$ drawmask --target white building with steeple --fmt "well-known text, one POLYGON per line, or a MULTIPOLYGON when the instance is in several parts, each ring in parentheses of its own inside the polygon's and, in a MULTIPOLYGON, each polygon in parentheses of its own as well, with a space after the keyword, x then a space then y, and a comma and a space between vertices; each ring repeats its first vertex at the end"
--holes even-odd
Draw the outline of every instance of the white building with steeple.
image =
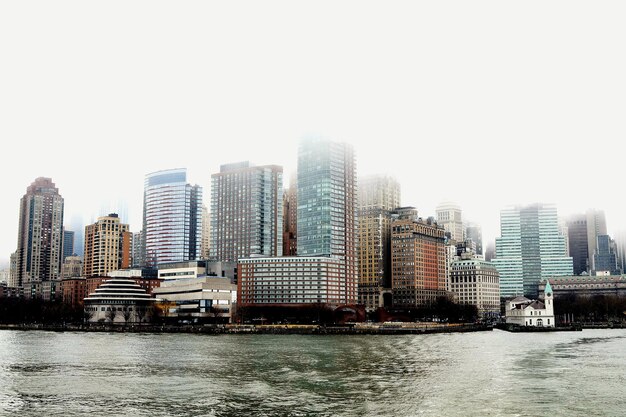
POLYGON ((505 315, 507 324, 515 324, 520 326, 545 327, 555 327, 555 323, 553 299, 553 292, 550 283, 546 279, 543 301, 537 300, 531 300, 525 297, 517 297, 507 302, 505 315))

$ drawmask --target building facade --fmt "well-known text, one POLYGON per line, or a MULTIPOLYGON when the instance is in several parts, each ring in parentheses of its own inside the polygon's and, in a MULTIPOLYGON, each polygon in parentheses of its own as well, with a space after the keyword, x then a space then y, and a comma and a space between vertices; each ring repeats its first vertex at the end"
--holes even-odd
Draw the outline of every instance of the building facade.
POLYGON ((163 281, 161 286, 154 290, 154 295, 165 302, 168 306, 167 316, 171 318, 186 319, 192 322, 231 322, 232 314, 237 301, 237 286, 231 283, 229 279, 221 277, 201 276, 202 277, 182 278, 163 281))
POLYGON ((62 279, 66 279, 70 278, 81 277, 83 273, 83 264, 82 260, 80 256, 68 256, 65 260, 62 266, 62 279))
POLYGON ((573 272, 576 276, 589 271, 589 251, 587 229, 587 216, 584 214, 571 215, 567 220, 569 254, 573 260, 573 272))
POLYGON ((549 204, 533 204, 526 206, 518 206, 506 208, 501 211, 501 236, 496 239, 496 257, 492 261, 500 275, 501 297, 512 297, 520 295, 525 295, 529 297, 537 297, 537 285, 541 280, 555 277, 573 275, 573 261, 566 253, 565 237, 560 234, 558 224, 558 218, 556 206, 549 204))
POLYGON ((289 186, 284 192, 283 203, 283 256, 297 256, 297 177, 292 175, 289 186))
POLYGON ((601 235, 597 236, 596 251, 594 254, 594 260, 593 264, 595 268, 592 275, 619 275, 623 272, 618 266, 617 249, 614 241, 607 235, 601 235))
POLYGON ((484 318, 489 317, 500 317, 500 296, 499 273, 493 264, 471 254, 472 253, 463 254, 463 253, 452 262, 450 269, 450 291, 456 294, 459 304, 476 305, 480 317, 484 318))
POLYGON ((384 306, 384 294, 391 291, 391 233, 392 211, 401 205, 400 183, 392 177, 384 176, 369 176, 359 179, 358 187, 358 243, 357 247, 359 274, 358 303, 365 305, 366 311, 371 311, 384 306))
POLYGON ((520 326, 535 327, 555 327, 554 304, 554 295, 549 281, 546 281, 544 288, 544 297, 543 301, 537 300, 532 300, 522 296, 517 297, 507 302, 506 305, 505 315, 506 323, 520 326))
POLYGON ((248 161, 220 166, 220 172, 211 176, 211 224, 210 259, 220 261, 236 261, 240 258, 253 255, 274 256, 282 256, 283 199, 282 168, 274 165, 264 166, 252 166, 248 161))
POLYGON ((73 256, 74 252, 74 232, 69 230, 64 229, 63 232, 63 262, 68 256, 73 256))
MULTIPOLYGON (((572 276, 555 278, 550 280, 552 290, 555 298, 573 295, 578 296, 588 297, 600 295, 626 297, 626 275, 611 275, 609 276, 572 276)), ((544 291, 546 283, 542 281, 537 288, 540 293, 544 291)))
POLYGON ((598 236, 607 235, 607 231, 606 220, 604 211, 595 209, 589 209, 586 211, 587 231, 588 254, 589 260, 588 272, 597 269, 594 264, 594 254, 596 253, 598 236))
POLYGON ((84 306, 85 314, 89 322, 123 323, 137 323, 146 322, 151 314, 150 310, 153 304, 157 299, 153 298, 131 278, 107 278, 94 292, 89 294, 84 300, 84 306))
POLYGON ((242 306, 255 305, 273 305, 324 304, 336 306, 346 304, 353 304, 356 298, 354 293, 346 285, 344 276, 345 270, 344 260, 337 257, 323 256, 299 256, 295 257, 280 257, 274 258, 256 257, 240 259, 238 265, 240 275, 238 285, 238 301, 242 306))
POLYGON ((202 186, 187 184, 186 169, 171 169, 148 174, 145 180, 143 222, 143 245, 145 249, 144 257, 146 266, 154 267, 161 263, 199 259, 200 254, 202 231, 202 186))
POLYGON ((55 185, 50 178, 39 177, 28 188, 20 203, 19 226, 16 262, 16 286, 25 287, 24 293, 26 297, 37 296, 31 289, 26 289, 26 287, 47 281, 60 279, 62 261, 64 201, 55 185))
POLYGON ((347 296, 341 297, 348 305, 357 303, 358 271, 356 247, 357 241, 357 190, 355 153, 350 144, 334 142, 319 138, 311 138, 300 141, 298 153, 297 199, 298 203, 297 218, 297 252, 299 256, 324 256, 337 257, 344 263, 341 278, 347 296))
POLYGON ((112 213, 107 216, 99 217, 96 223, 85 227, 85 239, 83 269, 83 277, 102 276, 107 275, 108 272, 120 269, 129 268, 131 265, 132 247, 132 234, 129 230, 129 225, 121 223, 117 214, 112 213))
POLYGON ((444 227, 445 231, 454 242, 463 242, 465 238, 464 235, 464 229, 462 217, 462 210, 458 204, 451 202, 445 202, 436 207, 436 213, 437 223, 444 227))
POLYGON ((434 222, 432 218, 425 221, 417 217, 417 211, 412 207, 398 208, 394 213, 394 220, 392 224, 391 244, 392 274, 392 294, 394 307, 401 307, 408 308, 430 304, 439 296, 448 296, 446 280, 446 268, 445 229, 434 222))
POLYGON ((202 229, 201 250, 201 254, 200 259, 208 259, 210 255, 210 231, 211 229, 210 214, 207 206, 203 204, 202 207, 202 229))
POLYGON ((468 223, 465 230, 465 239, 471 239, 475 243, 476 247, 476 252, 475 250, 476 255, 483 255, 482 229, 481 226, 475 223, 468 223))

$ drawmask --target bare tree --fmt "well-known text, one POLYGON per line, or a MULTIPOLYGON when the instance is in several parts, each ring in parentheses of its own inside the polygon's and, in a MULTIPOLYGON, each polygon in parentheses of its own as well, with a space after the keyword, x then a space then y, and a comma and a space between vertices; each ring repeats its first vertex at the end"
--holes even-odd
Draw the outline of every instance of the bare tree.
POLYGON ((108 310, 107 309, 106 316, 107 320, 109 320, 113 324, 117 315, 117 308, 113 306, 108 310))
POLYGON ((83 313, 84 322, 87 323, 91 322, 94 316, 94 311, 91 310, 91 307, 85 307, 83 313))
POLYGON ((130 308, 124 308, 122 314, 125 322, 127 325, 132 316, 132 307, 128 307, 130 308))
POLYGON ((213 319, 213 323, 216 324, 217 324, 217 319, 221 316, 222 312, 222 310, 221 309, 217 307, 212 305, 209 310, 209 312, 213 319))

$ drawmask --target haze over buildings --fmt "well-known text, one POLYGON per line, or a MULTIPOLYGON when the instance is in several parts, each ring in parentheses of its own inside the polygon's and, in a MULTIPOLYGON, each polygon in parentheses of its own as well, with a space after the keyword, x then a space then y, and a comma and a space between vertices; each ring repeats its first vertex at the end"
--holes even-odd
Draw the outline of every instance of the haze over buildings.
MULTIPOLYGON (((626 59, 619 51, 626 34, 623 3, 590 4, 583 2, 504 3, 482 2, 425 3, 403 2, 385 8, 369 2, 316 3, 303 10, 283 3, 246 4, 248 15, 235 3, 151 4, 142 1, 125 4, 124 12, 82 4, 90 12, 85 19, 75 19, 76 3, 38 3, 41 13, 34 16, 27 2, 10 2, 0 5, 0 30, 3 38, 15 40, 4 45, 0 79, 2 83, 0 135, 7 145, 0 171, 5 199, 0 228, 11 239, 0 240, 0 264, 7 264, 16 244, 19 201, 27 184, 40 175, 53 178, 65 200, 65 227, 75 232, 76 253, 82 256, 83 228, 103 214, 116 211, 134 234, 142 230, 142 195, 144 174, 172 167, 187 167, 190 182, 205 189, 204 203, 209 204, 210 176, 228 161, 253 160, 258 165, 277 164, 288 174, 296 170, 297 141, 312 133, 353 144, 358 157, 358 175, 390 174, 402 185, 403 200, 431 216, 441 201, 457 201, 465 217, 482 225, 484 248, 499 235, 499 211, 506 205, 553 201, 563 217, 595 207, 605 210, 609 235, 615 237, 626 224, 612 181, 601 181, 584 169, 567 169, 566 161, 588 160, 607 161, 607 152, 625 137, 624 110, 626 59), (116 152, 116 160, 100 167, 103 152, 116 152), (126 217, 117 202, 128 204, 126 217), (172 24, 164 31, 163 20, 172 24), (148 7, 153 18, 145 19, 148 7)), ((621 178, 620 164, 602 164, 602 178, 621 178)))

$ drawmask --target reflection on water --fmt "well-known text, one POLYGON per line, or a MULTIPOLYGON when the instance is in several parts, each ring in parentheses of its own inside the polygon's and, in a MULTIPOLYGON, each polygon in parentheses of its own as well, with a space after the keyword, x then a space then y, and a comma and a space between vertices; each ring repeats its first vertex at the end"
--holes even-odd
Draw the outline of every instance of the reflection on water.
POLYGON ((531 333, 525 334, 498 331, 461 334, 378 336, 229 335, 221 336, 167 334, 163 335, 0 331, 0 414, 39 415, 149 415, 360 416, 432 416, 623 415, 626 404, 623 394, 626 371, 626 330, 585 330, 581 332, 531 333))

